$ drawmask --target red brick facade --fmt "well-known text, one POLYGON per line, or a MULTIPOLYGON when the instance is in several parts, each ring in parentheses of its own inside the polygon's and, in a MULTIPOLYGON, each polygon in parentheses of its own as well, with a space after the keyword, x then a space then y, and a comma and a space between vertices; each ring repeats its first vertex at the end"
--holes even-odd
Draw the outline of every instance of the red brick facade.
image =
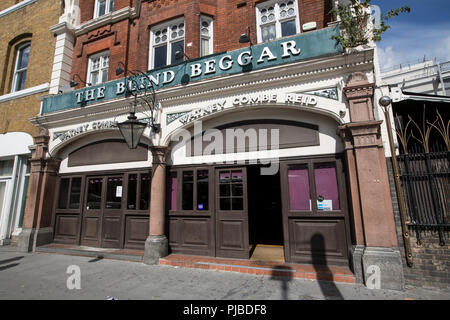
MULTIPOLYGON (((150 34, 149 29, 153 26, 180 17, 184 17, 186 26, 185 39, 185 54, 191 58, 200 57, 200 15, 205 15, 213 18, 213 47, 214 53, 233 50, 246 46, 248 44, 240 44, 238 40, 240 35, 249 31, 252 43, 257 43, 256 28, 256 5, 265 1, 242 0, 214 1, 210 0, 152 0, 141 2, 140 15, 134 19, 125 19, 90 31, 77 37, 74 50, 72 76, 78 74, 82 79, 86 79, 88 64, 88 56, 109 49, 110 53, 109 72, 108 80, 112 80, 122 76, 115 76, 115 66, 120 62, 127 64, 128 69, 144 71, 148 70, 150 34)), ((318 29, 324 28, 333 18, 329 13, 332 7, 332 0, 297 0, 300 23, 316 22, 318 29)), ((90 21, 94 15, 95 0, 80 0, 81 24, 90 21)), ((136 0, 116 0, 114 12, 127 7, 133 8, 136 0)))

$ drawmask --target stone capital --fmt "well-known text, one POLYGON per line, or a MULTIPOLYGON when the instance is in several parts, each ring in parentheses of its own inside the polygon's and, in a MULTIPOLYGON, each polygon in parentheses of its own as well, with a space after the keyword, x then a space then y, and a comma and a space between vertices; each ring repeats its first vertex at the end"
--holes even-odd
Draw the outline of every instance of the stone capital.
POLYGON ((152 153, 153 159, 153 165, 157 164, 160 165, 165 165, 166 163, 166 156, 168 148, 169 147, 161 146, 151 146, 150 149, 152 153))
POLYGON ((380 127, 382 121, 378 120, 378 121, 373 120, 371 121, 364 121, 346 124, 338 127, 338 131, 339 135, 343 138, 346 149, 354 148, 371 147, 378 147, 382 146, 380 127))

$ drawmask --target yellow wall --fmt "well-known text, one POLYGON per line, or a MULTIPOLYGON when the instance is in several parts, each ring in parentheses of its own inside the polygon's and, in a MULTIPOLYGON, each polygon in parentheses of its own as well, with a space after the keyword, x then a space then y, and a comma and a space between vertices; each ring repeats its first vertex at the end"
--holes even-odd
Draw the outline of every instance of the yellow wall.
MULTIPOLYGON (((50 82, 56 40, 49 28, 57 23, 61 12, 61 1, 49 0, 40 0, 0 18, 0 24, 2 28, 0 35, 0 96, 11 92, 12 78, 16 55, 16 46, 26 40, 31 40, 31 48, 25 84, 25 88, 29 88, 50 82), (21 40, 13 41, 17 38, 29 34, 21 40)), ((40 101, 38 97, 47 93, 46 92, 4 102, 0 102, 0 133, 19 131, 27 132, 33 136, 39 132, 28 120, 38 114, 40 109, 40 101)), ((13 0, 1 0, 0 11, 17 3, 13 0), (5 2, 10 4, 5 6, 5 2)))

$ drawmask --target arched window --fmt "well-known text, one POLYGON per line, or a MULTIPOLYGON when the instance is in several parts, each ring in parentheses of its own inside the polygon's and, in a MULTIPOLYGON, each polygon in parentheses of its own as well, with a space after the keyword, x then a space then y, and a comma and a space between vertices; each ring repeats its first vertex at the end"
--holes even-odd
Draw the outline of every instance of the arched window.
POLYGON ((25 87, 25 83, 28 65, 30 52, 31 42, 26 42, 17 47, 17 51, 15 64, 14 69, 13 79, 12 92, 23 90, 25 87))

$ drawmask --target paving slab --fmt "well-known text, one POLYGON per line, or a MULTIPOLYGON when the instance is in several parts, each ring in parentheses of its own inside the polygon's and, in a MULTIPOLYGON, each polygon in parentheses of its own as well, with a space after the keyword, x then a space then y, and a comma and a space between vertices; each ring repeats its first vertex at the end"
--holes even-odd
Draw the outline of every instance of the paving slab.
MULTIPOLYGON (((148 265, 138 262, 40 252, 32 253, 17 252, 13 246, 0 247, 0 300, 14 299, 99 300, 111 299, 128 300, 156 299, 161 300, 338 300, 413 300, 450 299, 450 291, 436 290, 413 287, 407 287, 405 291, 381 290, 371 289, 359 284, 349 284, 312 280, 290 279, 251 274, 245 274, 216 270, 189 269, 163 265, 148 265), (80 270, 80 289, 68 289, 68 280, 73 274, 73 265, 80 270)), ((69 285, 73 283, 69 279, 69 285)))

